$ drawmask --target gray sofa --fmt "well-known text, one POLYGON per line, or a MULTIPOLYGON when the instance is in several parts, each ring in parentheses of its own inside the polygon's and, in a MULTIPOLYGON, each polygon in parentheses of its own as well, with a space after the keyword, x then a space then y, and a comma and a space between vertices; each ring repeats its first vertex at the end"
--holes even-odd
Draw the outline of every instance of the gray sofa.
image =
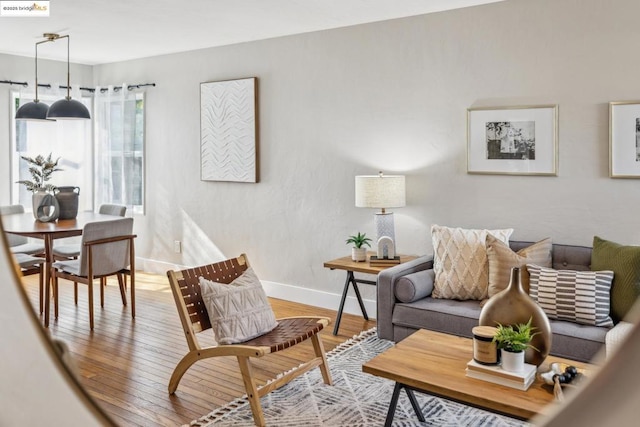
MULTIPOLYGON (((382 271, 377 277, 377 331, 380 338, 396 341, 400 341, 418 329, 427 329, 470 338, 472 327, 477 326, 481 309, 479 301, 466 301, 435 299, 430 296, 434 278, 432 258, 425 256, 382 271)), ((589 361, 604 347, 606 335, 612 328, 583 325, 566 321, 550 320, 553 335, 551 354, 580 361, 589 361)), ((553 268, 569 270, 589 270, 592 248, 554 244, 552 252, 553 268)), ((510 246, 515 252, 533 243, 512 241, 510 246)))

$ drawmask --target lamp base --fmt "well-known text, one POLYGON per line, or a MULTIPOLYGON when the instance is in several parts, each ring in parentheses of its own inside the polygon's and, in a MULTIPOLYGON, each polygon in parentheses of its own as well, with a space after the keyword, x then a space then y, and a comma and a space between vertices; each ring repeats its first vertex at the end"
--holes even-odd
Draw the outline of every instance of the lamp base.
POLYGON ((397 244, 395 236, 394 216, 392 212, 387 212, 383 213, 375 213, 375 224, 377 233, 376 244, 380 238, 385 236, 392 239, 396 248, 397 248, 397 244))

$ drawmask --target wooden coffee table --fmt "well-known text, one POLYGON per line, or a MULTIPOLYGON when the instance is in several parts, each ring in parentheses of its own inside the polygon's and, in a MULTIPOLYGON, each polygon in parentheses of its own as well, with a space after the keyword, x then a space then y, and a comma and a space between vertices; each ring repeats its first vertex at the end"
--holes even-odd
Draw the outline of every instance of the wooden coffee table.
MULTIPOLYGON (((424 421, 412 391, 423 392, 513 417, 526 420, 544 411, 546 406, 555 401, 551 386, 547 386, 537 378, 527 391, 523 391, 467 377, 465 371, 466 365, 472 358, 472 339, 425 330, 419 330, 394 346, 363 365, 363 372, 389 379, 396 382, 385 425, 390 426, 392 422, 401 389, 405 389, 419 420, 424 421)), ((590 369, 593 365, 550 356, 545 361, 545 365, 554 362, 567 363, 583 369, 590 369)))

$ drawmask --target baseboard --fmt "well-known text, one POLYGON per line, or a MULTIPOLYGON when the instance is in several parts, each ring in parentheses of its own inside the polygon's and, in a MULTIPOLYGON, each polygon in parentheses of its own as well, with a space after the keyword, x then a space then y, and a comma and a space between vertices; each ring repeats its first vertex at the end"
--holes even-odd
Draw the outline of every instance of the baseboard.
MULTIPOLYGON (((337 310, 341 299, 341 295, 301 287, 262 280, 263 286, 267 295, 271 297, 333 310, 337 310)), ((355 296, 348 296, 346 300, 343 312, 360 316, 363 316, 355 296)), ((363 299, 366 311, 370 319, 374 319, 377 315, 376 310, 376 300, 363 299)))
MULTIPOLYGON (((262 280, 263 286, 267 295, 271 297, 333 310, 337 310, 339 306, 341 298, 341 294, 335 294, 297 286, 262 280)), ((188 268, 187 266, 144 258, 136 257, 136 265, 137 269, 147 272, 165 275, 167 270, 178 270, 188 268)), ((355 296, 348 296, 346 300, 343 312, 360 316, 363 316, 355 296)), ((376 301, 369 299, 363 299, 366 311, 370 319, 374 319, 377 315, 376 310, 376 301)))

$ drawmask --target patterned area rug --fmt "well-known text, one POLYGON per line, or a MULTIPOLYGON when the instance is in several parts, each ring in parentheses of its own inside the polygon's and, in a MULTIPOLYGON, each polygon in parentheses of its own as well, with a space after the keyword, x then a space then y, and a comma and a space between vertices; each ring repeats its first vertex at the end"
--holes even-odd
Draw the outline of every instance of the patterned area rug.
MULTIPOLYGON (((290 427, 298 426, 313 427, 317 426, 330 427, 343 426, 378 427, 384 424, 394 386, 394 382, 361 372, 362 364, 392 346, 393 342, 377 339, 375 328, 364 332, 339 346, 327 354, 334 385, 329 387, 323 383, 319 369, 314 369, 283 387, 269 394, 261 399, 267 426, 290 427)), ((485 427, 489 426, 504 427, 528 426, 529 424, 517 420, 421 393, 415 393, 425 418, 425 422, 418 422, 406 394, 402 391, 392 426, 485 427)), ((254 425, 250 408, 246 398, 240 398, 206 416, 192 422, 191 426, 205 427, 242 426, 250 427, 254 425)))

